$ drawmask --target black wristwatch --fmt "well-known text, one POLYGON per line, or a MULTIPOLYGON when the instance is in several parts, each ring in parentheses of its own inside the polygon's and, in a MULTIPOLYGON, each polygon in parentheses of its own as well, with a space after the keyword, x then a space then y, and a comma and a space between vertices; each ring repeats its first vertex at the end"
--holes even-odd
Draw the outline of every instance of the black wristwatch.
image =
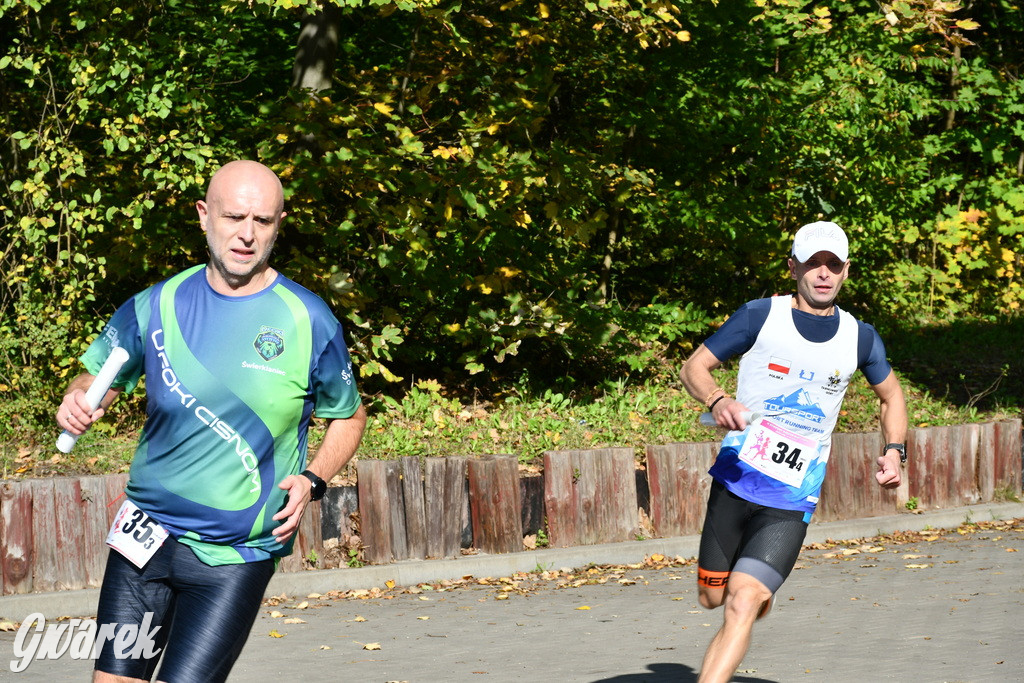
POLYGON ((307 469, 300 473, 309 479, 312 485, 310 492, 310 497, 311 501, 317 501, 323 498, 327 489, 327 485, 325 481, 307 469))
POLYGON ((905 464, 907 460, 906 447, 904 443, 887 443, 883 449, 883 455, 889 450, 896 450, 899 454, 901 464, 905 464))

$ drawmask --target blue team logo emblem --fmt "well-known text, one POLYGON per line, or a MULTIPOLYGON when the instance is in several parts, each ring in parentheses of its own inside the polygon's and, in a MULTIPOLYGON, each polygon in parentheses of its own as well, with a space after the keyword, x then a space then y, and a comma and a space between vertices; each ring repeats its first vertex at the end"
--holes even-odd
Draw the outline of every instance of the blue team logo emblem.
POLYGON ((256 351, 265 361, 270 361, 276 358, 282 354, 284 350, 284 346, 283 331, 266 326, 262 326, 253 344, 256 351))
POLYGON ((765 410, 775 413, 784 413, 808 422, 819 424, 824 421, 825 415, 818 404, 812 402, 809 394, 804 389, 799 389, 788 395, 782 395, 768 399, 763 402, 765 410))

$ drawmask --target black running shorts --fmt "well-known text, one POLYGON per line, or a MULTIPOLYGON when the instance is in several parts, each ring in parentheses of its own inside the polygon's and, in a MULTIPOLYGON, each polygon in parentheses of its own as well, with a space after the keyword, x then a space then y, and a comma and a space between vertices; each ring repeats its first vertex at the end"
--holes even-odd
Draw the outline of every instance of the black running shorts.
POLYGON ((699 583, 710 588, 724 587, 731 572, 741 572, 755 577, 774 594, 788 576, 797 560, 807 529, 804 512, 766 507, 749 502, 731 493, 718 481, 712 483, 699 551, 699 583))

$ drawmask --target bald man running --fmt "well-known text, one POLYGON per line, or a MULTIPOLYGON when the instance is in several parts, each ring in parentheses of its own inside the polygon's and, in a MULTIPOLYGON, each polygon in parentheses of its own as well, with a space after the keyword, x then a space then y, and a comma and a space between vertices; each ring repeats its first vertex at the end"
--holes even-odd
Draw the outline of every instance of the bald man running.
POLYGON ((254 161, 233 161, 213 174, 205 199, 196 203, 200 225, 208 240, 209 260, 144 290, 123 304, 81 358, 86 371, 72 382, 57 412, 58 425, 74 434, 84 433, 122 391, 130 391, 147 375, 147 418, 131 467, 125 501, 107 538, 111 549, 98 604, 98 652, 93 681, 150 681, 160 660, 160 681, 224 681, 242 649, 278 560, 291 553, 294 535, 308 503, 323 496, 328 482, 355 453, 367 419, 355 383, 341 325, 323 300, 275 271, 268 263, 285 212, 281 182, 270 169, 254 161), (91 412, 83 394, 113 348, 124 347, 131 355, 97 410, 91 412), (328 420, 325 439, 307 468, 307 431, 312 414, 328 420))

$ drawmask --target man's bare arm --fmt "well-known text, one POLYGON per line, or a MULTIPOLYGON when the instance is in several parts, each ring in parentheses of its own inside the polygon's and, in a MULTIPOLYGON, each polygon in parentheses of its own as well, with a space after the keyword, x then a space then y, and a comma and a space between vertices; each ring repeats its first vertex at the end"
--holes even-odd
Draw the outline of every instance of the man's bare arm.
MULTIPOLYGON (((361 440, 367 418, 365 408, 361 405, 351 417, 330 420, 322 443, 307 469, 325 481, 330 481, 354 455, 361 440)), ((274 531, 275 538, 283 544, 296 532, 310 498, 312 484, 307 477, 300 475, 289 475, 279 484, 279 488, 288 490, 288 502, 272 519, 283 521, 274 531)))
POLYGON ((745 429, 747 425, 741 414, 748 410, 743 404, 727 396, 719 400, 715 400, 726 392, 720 388, 712 375, 712 371, 721 365, 721 361, 702 343, 684 364, 680 372, 680 378, 684 386, 693 397, 707 407, 710 401, 714 404, 711 412, 718 425, 727 429, 740 430, 745 429))
MULTIPOLYGON (((900 384, 894 372, 891 371, 884 381, 871 387, 880 399, 880 420, 881 432, 885 443, 905 443, 907 434, 907 413, 904 395, 900 384)), ((900 458, 897 450, 888 450, 878 458, 879 470, 876 474, 877 483, 886 488, 894 488, 900 485, 902 478, 900 458)))

